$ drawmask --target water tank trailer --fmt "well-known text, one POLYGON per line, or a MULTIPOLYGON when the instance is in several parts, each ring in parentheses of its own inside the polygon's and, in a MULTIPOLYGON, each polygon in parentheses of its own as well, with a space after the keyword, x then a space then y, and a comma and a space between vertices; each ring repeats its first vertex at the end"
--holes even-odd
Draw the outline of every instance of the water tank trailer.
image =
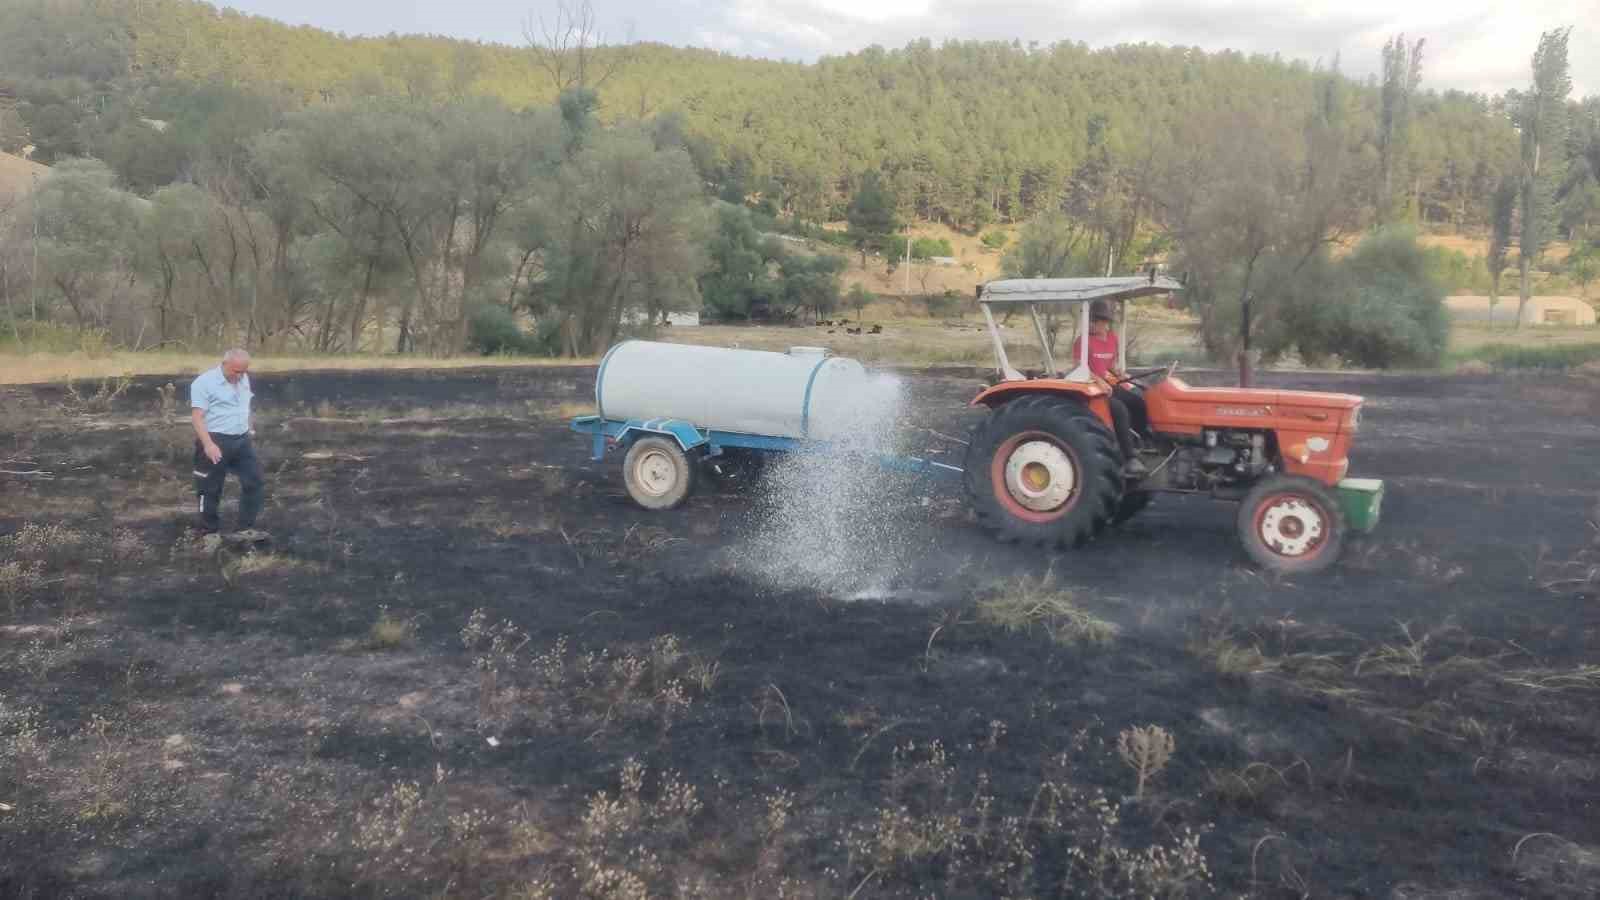
MULTIPOLYGON (((632 340, 615 345, 602 359, 595 384, 596 415, 574 418, 571 429, 592 438, 592 458, 600 462, 609 451, 623 451, 623 476, 629 496, 642 507, 655 510, 676 508, 690 496, 704 467, 736 480, 756 477, 768 454, 852 447, 861 431, 887 427, 881 418, 892 413, 884 385, 855 360, 833 356, 823 348, 794 347, 783 353, 632 340)), ((962 468, 915 457, 872 453, 877 462, 893 470, 960 477, 962 468)))

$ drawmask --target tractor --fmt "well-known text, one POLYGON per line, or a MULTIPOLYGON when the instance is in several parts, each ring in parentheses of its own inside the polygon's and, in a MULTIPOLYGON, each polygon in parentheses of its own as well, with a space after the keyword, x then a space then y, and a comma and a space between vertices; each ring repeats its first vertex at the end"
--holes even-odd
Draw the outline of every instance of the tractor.
POLYGON ((1136 372, 1127 371, 1127 305, 1131 300, 1181 291, 1181 283, 1153 273, 1136 277, 995 280, 977 287, 977 300, 996 354, 998 377, 971 402, 989 411, 970 436, 964 467, 965 487, 980 524, 1001 539, 1075 548, 1138 514, 1159 494, 1192 494, 1238 503, 1235 529, 1249 557, 1266 570, 1288 574, 1317 573, 1336 562, 1348 530, 1366 531, 1376 526, 1383 495, 1382 481, 1346 478, 1352 441, 1359 430, 1363 397, 1346 394, 1239 388, 1193 387, 1177 376, 1178 363, 1136 372), (1026 313, 1041 344, 1043 368, 1025 373, 1013 367, 995 319, 995 310, 1026 313), (1094 375, 1090 362, 1090 305, 1111 309, 1117 323, 1116 361, 1104 378, 1094 375), (1079 337, 1076 357, 1058 364, 1041 310, 1066 309, 1079 337), (1147 415, 1129 417, 1126 434, 1133 460, 1119 447, 1112 397, 1140 398, 1147 415))

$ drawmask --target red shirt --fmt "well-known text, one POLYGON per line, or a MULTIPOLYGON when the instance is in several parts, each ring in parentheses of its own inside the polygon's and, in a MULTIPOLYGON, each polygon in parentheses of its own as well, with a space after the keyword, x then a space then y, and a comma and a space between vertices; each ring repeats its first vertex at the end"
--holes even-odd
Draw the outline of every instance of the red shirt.
MULTIPOLYGON (((1104 378, 1116 365, 1119 343, 1116 333, 1108 331, 1104 336, 1089 335, 1089 354, 1088 363, 1091 373, 1098 377, 1104 378)), ((1082 337, 1073 342, 1071 353, 1071 364, 1069 371, 1077 366, 1080 358, 1082 337)))

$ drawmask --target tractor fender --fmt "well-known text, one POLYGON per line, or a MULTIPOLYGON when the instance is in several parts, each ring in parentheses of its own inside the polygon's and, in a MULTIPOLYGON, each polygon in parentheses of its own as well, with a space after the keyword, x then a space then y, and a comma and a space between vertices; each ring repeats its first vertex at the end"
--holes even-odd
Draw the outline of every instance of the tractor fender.
POLYGON ((1000 382, 985 389, 971 401, 970 406, 984 406, 992 410, 1023 396, 1051 396, 1082 403, 1108 428, 1114 428, 1109 402, 1110 390, 1098 383, 1069 381, 1061 379, 1032 379, 1025 381, 1000 382))

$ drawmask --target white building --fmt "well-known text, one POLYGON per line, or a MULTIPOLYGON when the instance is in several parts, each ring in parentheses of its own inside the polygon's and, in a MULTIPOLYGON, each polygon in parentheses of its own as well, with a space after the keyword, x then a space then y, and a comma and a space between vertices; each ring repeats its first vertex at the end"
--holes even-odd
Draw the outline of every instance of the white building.
MULTIPOLYGON (((1529 326, 1594 326, 1597 322, 1596 310, 1593 305, 1578 297, 1562 296, 1536 296, 1530 298, 1526 307, 1522 309, 1521 324, 1529 326)), ((1488 297, 1482 296, 1455 296, 1445 299, 1446 307, 1456 321, 1514 325, 1518 322, 1519 299, 1515 293, 1508 296, 1501 296, 1491 310, 1488 297)))

